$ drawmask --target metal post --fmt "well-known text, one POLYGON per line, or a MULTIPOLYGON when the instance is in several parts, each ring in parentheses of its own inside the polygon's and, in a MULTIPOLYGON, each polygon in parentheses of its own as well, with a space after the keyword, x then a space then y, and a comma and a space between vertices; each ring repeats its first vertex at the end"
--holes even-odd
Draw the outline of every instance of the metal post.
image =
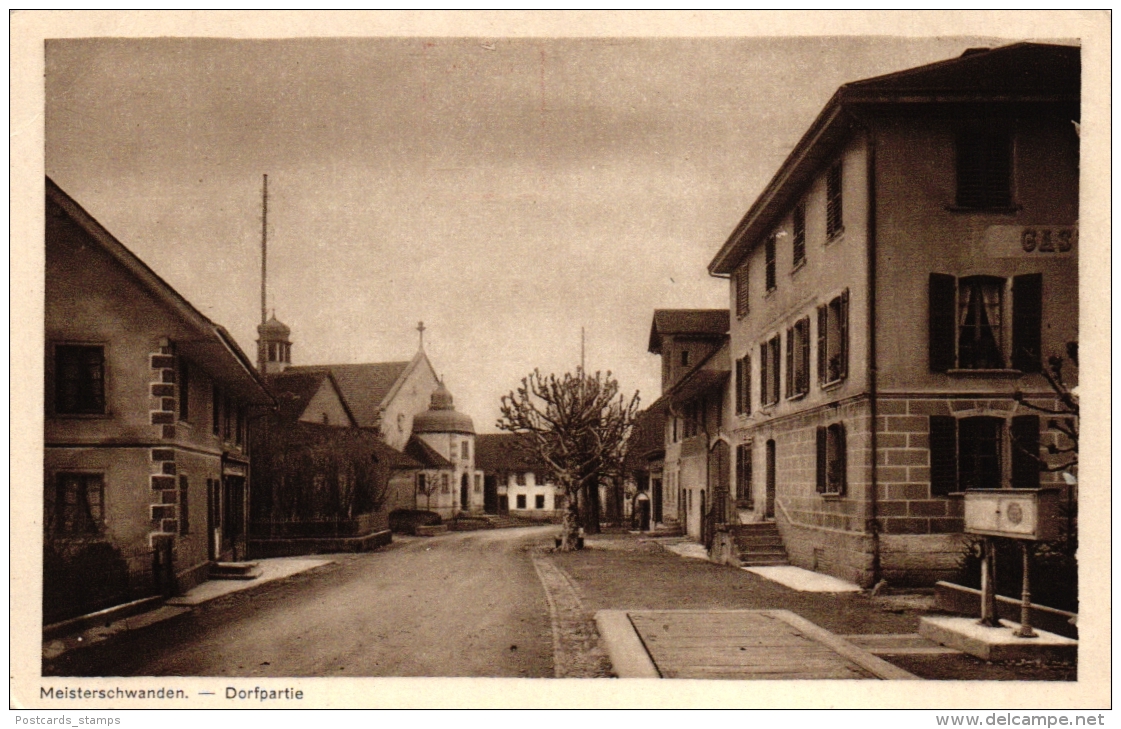
POLYGON ((1038 637, 1030 625, 1030 610, 1031 606, 1030 597, 1029 565, 1030 561, 1028 541, 1020 541, 1021 546, 1023 565, 1021 618, 1021 627, 1013 633, 1018 637, 1025 638, 1038 637))
POLYGON ((995 580, 995 551, 992 538, 985 536, 982 543, 981 580, 981 618, 977 624, 989 627, 999 627, 999 619, 996 613, 996 604, 994 584, 995 580))

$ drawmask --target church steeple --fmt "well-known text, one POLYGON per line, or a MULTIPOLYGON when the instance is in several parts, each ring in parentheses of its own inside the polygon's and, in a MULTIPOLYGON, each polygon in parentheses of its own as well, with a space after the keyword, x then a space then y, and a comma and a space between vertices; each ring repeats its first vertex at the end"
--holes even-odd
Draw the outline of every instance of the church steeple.
POLYGON ((282 373, 291 363, 291 355, 290 328, 276 319, 274 311, 270 319, 258 326, 258 363, 263 375, 282 373))

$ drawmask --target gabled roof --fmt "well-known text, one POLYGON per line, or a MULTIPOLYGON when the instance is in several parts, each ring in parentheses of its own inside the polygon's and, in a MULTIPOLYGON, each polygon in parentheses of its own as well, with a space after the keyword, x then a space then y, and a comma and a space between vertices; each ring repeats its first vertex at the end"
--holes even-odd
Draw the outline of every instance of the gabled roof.
POLYGON ((475 456, 475 467, 488 473, 505 472, 530 472, 543 473, 546 465, 530 451, 525 435, 514 433, 497 433, 476 435, 475 456))
POLYGON ((411 436, 404 450, 404 454, 418 462, 425 468, 452 468, 453 464, 418 436, 411 436))
POLYGON ((1081 67, 1078 47, 1030 43, 1018 43, 993 49, 970 49, 960 57, 842 85, 833 95, 708 266, 710 275, 728 275, 734 271, 755 243, 766 235, 824 165, 831 161, 839 145, 852 133, 854 109, 888 105, 926 108, 933 104, 991 103, 1035 103, 1068 107, 1073 119, 1079 118, 1081 67))
POLYGON ((730 318, 728 309, 656 309, 654 313, 649 340, 648 351, 660 355, 662 337, 669 335, 686 335, 696 337, 719 338, 729 331, 730 318))
POLYGON ((378 461, 387 465, 392 469, 411 470, 423 468, 425 465, 405 453, 400 452, 381 441, 377 434, 371 431, 357 428, 343 428, 317 423, 296 421, 288 424, 289 433, 303 434, 303 438, 318 443, 328 442, 345 443, 355 438, 359 439, 368 447, 372 449, 378 461))
POLYGON ((647 408, 637 415, 633 429, 627 443, 627 450, 625 460, 625 467, 628 471, 645 469, 651 456, 656 456, 664 451, 665 429, 665 411, 647 408))
POLYGON ((728 342, 726 338, 721 346, 715 349, 646 409, 650 411, 668 412, 671 405, 685 403, 700 394, 723 386, 730 377, 731 366, 728 342))
POLYGON ((380 410, 388 399, 395 386, 409 367, 410 362, 385 362, 381 363, 295 366, 286 369, 285 373, 331 373, 358 425, 362 427, 377 427, 380 410))
POLYGON ((48 176, 45 181, 46 197, 50 204, 57 205, 68 218, 79 227, 144 288, 182 321, 196 336, 176 343, 177 351, 198 364, 232 393, 252 405, 273 405, 274 401, 252 363, 229 333, 222 327, 212 322, 115 237, 55 183, 48 176))
POLYGON ((325 386, 332 388, 338 397, 352 424, 357 424, 346 400, 343 396, 331 371, 305 371, 293 372, 287 369, 285 372, 267 376, 266 381, 277 402, 279 416, 286 421, 295 421, 300 419, 314 396, 325 386))

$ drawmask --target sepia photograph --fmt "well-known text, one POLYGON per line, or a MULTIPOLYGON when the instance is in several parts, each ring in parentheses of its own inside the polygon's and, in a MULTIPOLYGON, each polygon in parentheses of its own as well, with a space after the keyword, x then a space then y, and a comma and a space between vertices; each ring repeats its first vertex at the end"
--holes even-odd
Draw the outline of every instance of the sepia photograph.
POLYGON ((897 13, 875 18, 859 13, 52 13, 13 15, 13 74, 40 95, 12 101, 12 416, 33 413, 12 445, 13 706, 21 708, 292 708, 420 706, 764 706, 1109 708, 1108 262, 1108 218, 1108 13, 897 13), (1090 419, 1080 453, 1083 394, 1090 419))

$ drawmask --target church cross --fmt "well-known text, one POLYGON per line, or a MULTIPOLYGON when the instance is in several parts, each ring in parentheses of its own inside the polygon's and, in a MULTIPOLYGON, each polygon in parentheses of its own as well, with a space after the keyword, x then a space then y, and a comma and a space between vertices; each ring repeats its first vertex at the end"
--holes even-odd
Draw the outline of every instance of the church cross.
POLYGON ((420 348, 423 349, 423 335, 426 328, 421 320, 416 328, 419 334, 420 340, 419 339, 420 348))

